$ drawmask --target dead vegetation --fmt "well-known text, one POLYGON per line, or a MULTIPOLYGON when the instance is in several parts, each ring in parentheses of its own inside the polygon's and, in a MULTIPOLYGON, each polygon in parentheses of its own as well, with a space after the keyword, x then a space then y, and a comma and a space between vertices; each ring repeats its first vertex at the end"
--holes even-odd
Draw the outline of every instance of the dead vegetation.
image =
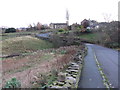
POLYGON ((15 78, 21 82, 21 86, 24 88, 28 87, 28 88, 33 86, 33 81, 34 83, 39 81, 39 82, 41 81, 42 83, 42 79, 41 75, 45 75, 53 71, 54 70, 58 72, 63 69, 65 68, 65 67, 68 63, 68 62, 72 61, 75 54, 79 49, 84 48, 83 46, 74 46, 76 45, 72 46, 61 47, 57 49, 53 49, 39 50, 35 52, 30 55, 24 56, 19 56, 11 58, 4 59, 2 62, 3 64, 2 69, 3 67, 3 86, 5 85, 6 81, 10 80, 11 78, 15 78))

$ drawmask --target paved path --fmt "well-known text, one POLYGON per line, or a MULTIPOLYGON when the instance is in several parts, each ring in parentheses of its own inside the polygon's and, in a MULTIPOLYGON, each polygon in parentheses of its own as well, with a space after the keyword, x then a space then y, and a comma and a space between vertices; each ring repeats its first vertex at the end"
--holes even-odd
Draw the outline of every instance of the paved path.
POLYGON ((88 53, 86 57, 85 57, 83 70, 82 73, 81 79, 79 83, 79 88, 105 88, 102 81, 102 78, 98 70, 98 68, 96 64, 95 57, 94 56, 92 47, 89 45, 87 45, 88 49, 88 53))
POLYGON ((97 45, 91 44, 86 44, 88 48, 88 55, 86 56, 84 61, 85 65, 84 65, 81 77, 79 84, 79 87, 82 88, 105 88, 104 84, 103 86, 102 78, 100 74, 96 65, 94 54, 95 52, 95 54, 97 58, 97 59, 101 65, 101 69, 102 68, 104 73, 107 77, 110 83, 116 88, 118 88, 118 52, 114 50, 103 47, 97 45))

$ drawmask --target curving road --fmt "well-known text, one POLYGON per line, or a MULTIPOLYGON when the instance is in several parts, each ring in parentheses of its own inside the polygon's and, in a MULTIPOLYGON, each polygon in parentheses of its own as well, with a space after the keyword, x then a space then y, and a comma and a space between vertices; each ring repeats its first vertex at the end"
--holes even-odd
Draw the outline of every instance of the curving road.
POLYGON ((120 53, 120 52, 119 52, 115 50, 111 49, 96 45, 91 45, 91 46, 93 49, 100 64, 101 64, 101 68, 102 68, 104 73, 107 77, 109 81, 112 85, 113 87, 118 88, 118 69, 120 66, 118 64, 118 53, 120 53))
POLYGON ((82 88, 105 88, 105 86, 103 84, 102 79, 99 72, 98 73, 98 69, 96 65, 94 54, 95 52, 95 54, 97 58, 97 59, 101 65, 101 69, 102 68, 104 73, 107 77, 109 81, 112 85, 112 86, 116 88, 120 87, 118 84, 119 80, 118 79, 118 69, 120 66, 118 64, 118 53, 120 53, 120 52, 117 51, 112 49, 107 48, 93 44, 86 44, 86 45, 88 48, 88 54, 85 58, 84 65, 81 77, 79 84, 79 87, 82 88))
MULTIPOLYGON (((101 65, 101 69, 102 68, 104 73, 107 77, 110 83, 110 85, 111 83, 113 87, 117 88, 119 87, 120 89, 120 85, 118 85, 120 82, 118 79, 118 69, 120 66, 119 64, 118 66, 118 56, 120 56, 120 55, 117 54, 120 54, 120 52, 117 51, 112 49, 107 48, 93 44, 86 44, 86 45, 88 48, 88 54, 85 58, 84 65, 81 77, 79 84, 79 87, 82 88, 105 88, 105 86, 103 84, 102 78, 98 70, 98 68, 96 64, 94 54, 95 54, 97 59, 101 65)), ((40 37, 49 38, 49 35, 52 33, 45 33, 43 34, 37 34, 36 36, 40 37)))

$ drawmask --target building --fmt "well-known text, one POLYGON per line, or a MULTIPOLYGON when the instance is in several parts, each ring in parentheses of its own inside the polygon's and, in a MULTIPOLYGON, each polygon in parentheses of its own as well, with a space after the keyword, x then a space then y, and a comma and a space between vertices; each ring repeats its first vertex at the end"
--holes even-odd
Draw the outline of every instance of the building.
POLYGON ((66 11, 66 23, 50 23, 50 25, 49 25, 51 29, 68 29, 69 23, 69 14, 67 9, 66 11))
POLYGON ((50 28, 53 29, 66 29, 68 25, 66 24, 68 23, 50 23, 50 28))
POLYGON ((84 27, 82 28, 87 28, 89 25, 89 20, 85 19, 81 22, 81 25, 84 27))
POLYGON ((98 22, 94 20, 89 20, 89 25, 90 29, 96 29, 98 26, 98 22))

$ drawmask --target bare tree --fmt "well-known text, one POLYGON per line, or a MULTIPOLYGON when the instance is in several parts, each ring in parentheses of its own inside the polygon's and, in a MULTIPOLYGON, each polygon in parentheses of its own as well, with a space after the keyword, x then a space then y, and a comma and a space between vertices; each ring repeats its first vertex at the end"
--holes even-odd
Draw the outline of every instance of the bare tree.
POLYGON ((111 20, 111 14, 105 13, 103 13, 103 15, 105 22, 110 22, 111 20))
POLYGON ((38 22, 37 25, 37 29, 40 30, 41 30, 42 24, 38 22))

